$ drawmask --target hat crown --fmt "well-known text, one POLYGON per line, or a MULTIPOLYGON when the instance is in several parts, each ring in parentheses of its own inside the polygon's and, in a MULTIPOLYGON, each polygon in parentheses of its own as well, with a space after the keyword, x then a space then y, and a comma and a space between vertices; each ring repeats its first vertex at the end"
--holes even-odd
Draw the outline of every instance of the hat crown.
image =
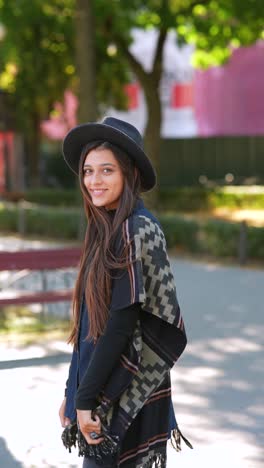
POLYGON ((125 121, 123 121, 113 117, 106 117, 102 122, 103 125, 106 125, 117 130, 121 132, 134 141, 139 147, 143 149, 143 140, 141 135, 137 128, 135 127, 131 124, 125 121))

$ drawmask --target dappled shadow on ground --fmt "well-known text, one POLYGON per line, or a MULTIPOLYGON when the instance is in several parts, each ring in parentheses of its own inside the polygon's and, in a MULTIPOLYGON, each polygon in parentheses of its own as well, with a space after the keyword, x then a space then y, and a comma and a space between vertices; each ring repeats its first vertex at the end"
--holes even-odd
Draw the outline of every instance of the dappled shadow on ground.
POLYGON ((11 360, 5 361, 0 362, 0 370, 14 369, 23 367, 46 366, 51 366, 58 365, 60 364, 69 362, 69 356, 68 352, 63 354, 62 353, 58 354, 49 356, 32 358, 22 359, 11 360))
POLYGON ((8 448, 5 440, 1 437, 0 438, 0 466, 3 468, 23 468, 23 465, 13 457, 12 453, 10 452, 8 448))
MULTIPOLYGON (((264 465, 262 444, 264 421, 263 388, 263 304, 264 272, 199 264, 178 260, 175 264, 175 277, 179 298, 185 321, 189 343, 181 359, 172 372, 173 398, 178 421, 181 429, 194 445, 194 450, 184 449, 180 455, 172 453, 167 468, 192 468, 196 466, 219 468, 260 468, 264 465)), ((5 421, 3 426, 5 439, 17 459, 23 459, 24 467, 79 467, 81 462, 64 451, 60 439, 61 429, 58 419, 58 409, 63 397, 64 383, 67 377, 70 354, 56 345, 44 342, 43 346, 38 346, 27 349, 17 349, 1 367, 5 383, 2 392, 2 402, 12 401, 12 412, 20 416, 20 421, 27 421, 28 433, 20 431, 20 425, 14 429, 10 414, 9 406, 4 403, 0 409, 1 421, 5 421)))
POLYGON ((263 389, 264 382, 263 363, 264 336, 262 291, 264 287, 264 272, 253 272, 249 270, 194 264, 186 269, 186 262, 180 262, 175 269, 176 282, 182 298, 181 305, 186 323, 189 342, 187 349, 173 372, 173 397, 176 411, 181 417, 182 423, 188 430, 197 446, 208 443, 213 444, 229 441, 233 451, 240 451, 237 456, 244 460, 248 460, 246 466, 254 468, 260 466, 264 463, 262 448, 264 420, 263 389))

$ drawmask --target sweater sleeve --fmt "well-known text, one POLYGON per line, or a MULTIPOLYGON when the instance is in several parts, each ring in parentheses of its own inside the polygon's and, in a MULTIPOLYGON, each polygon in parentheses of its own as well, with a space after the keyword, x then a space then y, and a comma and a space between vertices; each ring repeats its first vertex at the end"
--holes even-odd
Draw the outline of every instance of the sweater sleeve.
POLYGON ((125 308, 117 310, 112 312, 108 321, 105 332, 99 339, 93 354, 87 370, 82 379, 76 395, 76 409, 85 410, 91 410, 95 408, 98 403, 96 398, 105 385, 127 344, 129 339, 132 335, 136 326, 140 311, 140 304, 135 303, 125 308))

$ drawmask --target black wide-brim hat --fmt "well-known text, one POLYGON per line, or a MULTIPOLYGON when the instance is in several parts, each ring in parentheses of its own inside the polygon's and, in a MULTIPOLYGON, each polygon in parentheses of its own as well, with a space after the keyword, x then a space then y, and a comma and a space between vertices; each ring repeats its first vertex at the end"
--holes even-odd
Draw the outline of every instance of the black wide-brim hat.
POLYGON ((107 117, 100 123, 87 123, 79 125, 70 130, 63 142, 63 154, 67 164, 75 174, 79 175, 79 163, 82 150, 85 145, 91 142, 99 140, 111 143, 117 146, 121 149, 133 160, 135 165, 139 170, 141 178, 142 190, 145 191, 151 190, 156 184, 156 173, 149 159, 144 151, 142 137, 138 130, 132 125, 125 121, 117 119, 113 117, 107 117))

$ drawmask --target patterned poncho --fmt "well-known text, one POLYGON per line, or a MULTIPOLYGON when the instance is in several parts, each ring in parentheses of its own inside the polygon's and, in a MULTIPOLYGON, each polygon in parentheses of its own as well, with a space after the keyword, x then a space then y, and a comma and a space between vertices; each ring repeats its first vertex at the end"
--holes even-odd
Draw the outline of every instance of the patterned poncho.
POLYGON ((110 314, 114 310, 121 310, 134 303, 141 303, 141 313, 133 336, 101 394, 101 401, 98 411, 100 416, 108 421, 112 432, 121 438, 121 451, 118 467, 130 468, 166 467, 166 444, 168 437, 168 422, 171 397, 170 370, 183 351, 186 345, 186 337, 184 325, 176 295, 176 289, 167 254, 165 238, 160 225, 153 215, 145 208, 143 202, 139 200, 131 216, 124 221, 118 244, 117 255, 121 253, 124 246, 128 246, 130 266, 124 271, 114 273, 110 314))

